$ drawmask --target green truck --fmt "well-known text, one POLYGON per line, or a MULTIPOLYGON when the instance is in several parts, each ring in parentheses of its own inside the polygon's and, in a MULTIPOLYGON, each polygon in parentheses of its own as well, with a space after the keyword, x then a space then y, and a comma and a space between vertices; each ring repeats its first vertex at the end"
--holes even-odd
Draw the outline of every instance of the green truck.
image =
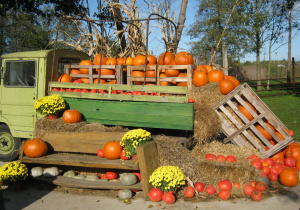
MULTIPOLYGON (((149 128, 164 130, 184 131, 193 131, 193 126, 194 116, 193 103, 188 103, 188 87, 166 86, 133 85, 128 83, 119 82, 119 84, 94 84, 92 79, 99 77, 99 75, 70 75, 74 77, 86 77, 91 79, 90 84, 82 83, 67 83, 57 82, 59 77, 65 73, 70 73, 70 67, 80 67, 78 65, 81 60, 91 59, 85 53, 73 50, 62 49, 60 50, 49 50, 22 52, 7 54, 2 56, 0 95, 0 160, 5 161, 9 161, 18 157, 22 140, 33 138, 33 133, 37 120, 44 116, 37 114, 34 108, 35 101, 43 96, 56 94, 61 96, 65 99, 72 109, 76 109, 80 111, 87 122, 95 122, 106 125, 114 125, 149 128), (108 91, 107 94, 76 92, 54 91, 58 89, 103 89, 108 91), (136 95, 114 94, 112 93, 117 90, 128 91, 159 92, 159 95, 136 95)), ((99 68, 99 66, 86 66, 89 68, 99 68)), ((191 75, 185 80, 191 82, 191 75)), ((128 73, 122 80, 128 76, 128 73)), ((153 68, 157 68, 156 64, 153 68)))

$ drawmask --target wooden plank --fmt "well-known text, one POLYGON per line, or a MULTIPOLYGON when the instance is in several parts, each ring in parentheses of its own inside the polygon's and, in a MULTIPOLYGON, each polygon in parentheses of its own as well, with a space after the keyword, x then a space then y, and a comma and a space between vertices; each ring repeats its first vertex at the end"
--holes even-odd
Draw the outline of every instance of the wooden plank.
POLYGON ((141 179, 143 190, 145 200, 149 200, 148 196, 147 196, 152 186, 149 182, 149 178, 156 168, 157 169, 159 166, 159 158, 157 149, 156 145, 154 141, 152 141, 148 143, 138 147, 137 149, 137 153, 140 171, 142 180, 141 179))
POLYGON ((61 176, 53 177, 46 177, 42 176, 40 177, 36 177, 35 179, 39 181, 42 181, 48 183, 52 183, 52 184, 61 186, 77 188, 92 189, 109 189, 118 190, 123 189, 138 190, 142 190, 142 185, 140 182, 136 184, 130 186, 126 186, 121 183, 122 182, 114 181, 110 181, 106 182, 100 181, 96 181, 82 180, 74 178, 61 176))
POLYGON ((26 156, 23 156, 22 161, 24 163, 45 164, 56 165, 75 166, 79 167, 96 168, 119 169, 135 170, 139 170, 139 166, 137 165, 135 161, 127 160, 116 159, 114 160, 109 160, 105 158, 101 158, 96 155, 76 154, 70 154, 56 153, 54 154, 49 154, 45 156, 37 158, 30 158, 26 156))
POLYGON ((82 113, 86 119, 88 123, 93 122, 97 122, 101 124, 114 125, 157 128, 174 129, 187 130, 193 130, 194 113, 193 104, 189 103, 185 104, 169 103, 143 102, 128 102, 96 100, 83 100, 71 98, 64 98, 72 109, 76 109, 82 113))
POLYGON ((48 133, 50 132, 45 132, 40 138, 44 140, 48 144, 51 151, 60 152, 89 153, 96 154, 97 150, 103 147, 106 142, 115 140, 116 141, 120 141, 126 132, 54 132, 48 133))

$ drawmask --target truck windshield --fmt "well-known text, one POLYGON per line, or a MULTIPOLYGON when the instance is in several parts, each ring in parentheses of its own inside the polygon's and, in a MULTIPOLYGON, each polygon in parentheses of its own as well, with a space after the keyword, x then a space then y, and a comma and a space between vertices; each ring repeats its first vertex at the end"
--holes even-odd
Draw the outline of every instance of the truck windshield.
POLYGON ((5 64, 4 85, 7 86, 29 87, 33 87, 35 86, 36 68, 36 62, 34 61, 6 61, 5 64))

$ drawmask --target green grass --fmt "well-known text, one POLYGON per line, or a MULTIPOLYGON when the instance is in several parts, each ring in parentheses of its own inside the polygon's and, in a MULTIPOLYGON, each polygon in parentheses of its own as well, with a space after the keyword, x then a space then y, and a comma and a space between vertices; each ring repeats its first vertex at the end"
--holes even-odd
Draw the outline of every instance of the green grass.
POLYGON ((288 129, 293 130, 295 134, 294 133, 293 139, 300 142, 300 96, 294 95, 285 95, 283 96, 265 97, 261 98, 264 102, 279 119, 288 129))

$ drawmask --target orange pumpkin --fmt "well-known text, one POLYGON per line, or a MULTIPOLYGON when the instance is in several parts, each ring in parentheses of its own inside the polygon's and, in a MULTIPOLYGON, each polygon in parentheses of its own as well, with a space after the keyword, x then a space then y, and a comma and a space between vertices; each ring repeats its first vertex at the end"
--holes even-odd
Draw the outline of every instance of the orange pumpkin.
POLYGON ((118 141, 110 141, 106 143, 103 148, 103 154, 105 158, 110 159, 119 159, 123 148, 122 147, 118 141))
MULTIPOLYGON (((142 71, 132 71, 132 77, 143 77, 144 79, 145 73, 142 71)), ((134 82, 134 84, 141 85, 144 83, 142 82, 134 82)))
POLYGON ((289 187, 296 187, 299 183, 299 174, 297 170, 297 169, 291 167, 287 167, 282 170, 279 175, 279 180, 282 185, 289 187))
POLYGON ((107 84, 116 84, 116 80, 110 80, 112 81, 108 81, 107 84))
MULTIPOLYGON (((78 64, 81 65, 93 65, 93 62, 89 60, 83 60, 78 64)), ((89 74, 89 69, 87 68, 79 68, 79 69, 82 74, 89 74)))
POLYGON ((23 147, 24 154, 29 157, 34 158, 40 157, 46 155, 48 150, 48 147, 46 143, 42 140, 38 138, 33 138, 35 139, 27 140, 25 143, 23 147))
POLYGON ((184 65, 193 64, 194 62, 193 57, 190 53, 186 52, 180 52, 176 54, 175 59, 175 64, 178 65, 184 65))
POLYGON ((208 82, 208 78, 206 73, 205 70, 203 72, 202 68, 204 67, 199 68, 199 65, 198 68, 194 71, 193 78, 193 84, 197 87, 203 86, 207 84, 208 82))
POLYGON ((100 73, 100 69, 96 69, 97 74, 106 75, 115 75, 115 72, 117 72, 113 69, 101 69, 101 71, 100 73))
MULTIPOLYGON (((106 80, 102 79, 100 79, 100 84, 106 84, 106 80)), ((98 81, 98 79, 94 79, 93 83, 96 84, 98 84, 99 79, 98 81)))
POLYGON ((125 63, 125 65, 133 65, 133 58, 131 57, 127 57, 125 63))
POLYGON ((173 53, 169 52, 165 52, 161 54, 158 60, 158 65, 175 65, 175 55, 173 53))
POLYGON ((300 170, 300 161, 299 159, 296 163, 296 168, 299 172, 300 170))
POLYGON ((224 79, 222 80, 218 83, 219 85, 219 89, 222 94, 226 95, 232 91, 235 87, 235 86, 234 82, 228 79, 224 79))
POLYGON ((281 151, 277 152, 279 153, 274 154, 271 158, 272 160, 277 161, 283 161, 284 159, 284 153, 281 151))
MULTIPOLYGON (((245 116, 249 121, 253 120, 255 118, 247 111, 249 110, 247 110, 241 105, 238 106, 239 109, 245 116)), ((250 108, 257 114, 258 113, 254 107, 247 101, 245 101, 250 108)))
POLYGON ((89 83, 89 78, 80 78, 80 80, 84 83, 90 84, 89 83))
MULTIPOLYGON (((171 83, 168 82, 160 82, 160 86, 167 86, 171 83)), ((163 73, 162 74, 161 72, 160 77, 168 77, 163 73)))
POLYGON ((122 57, 118 57, 120 58, 117 58, 116 62, 117 60, 117 64, 115 65, 124 65, 126 60, 126 59, 122 57))
POLYGON ((282 140, 285 138, 277 131, 275 132, 278 137, 282 140))
POLYGON ((73 82, 73 78, 68 74, 63 74, 58 78, 58 82, 73 82))
POLYGON ((236 78, 232 76, 228 76, 228 79, 234 82, 235 86, 235 88, 239 86, 240 84, 240 83, 236 78))
POLYGON ((201 65, 197 66, 197 67, 194 71, 194 72, 197 71, 201 71, 206 73, 207 75, 208 72, 207 67, 206 69, 205 65, 201 65))
POLYGON ((81 121, 81 113, 78 111, 74 109, 69 109, 71 110, 65 110, 63 114, 63 121, 66 123, 77 123, 81 121))
POLYGON ((166 69, 165 72, 166 76, 169 77, 178 77, 178 76, 180 72, 179 70, 173 69, 166 69))
POLYGON ((107 62, 108 58, 101 54, 97 54, 94 58, 93 60, 93 64, 96 65, 100 65, 100 57, 102 60, 102 65, 106 65, 106 60, 107 62), (102 55, 102 59, 101 57, 102 55))
MULTIPOLYGON (((272 137, 271 135, 267 130, 263 128, 259 125, 256 126, 256 127, 265 138, 270 141, 271 139, 272 141, 272 137)), ((273 126, 271 124, 267 123, 265 124, 275 132, 275 130, 273 126)))
POLYGON ((79 70, 75 69, 71 69, 70 72, 70 74, 81 74, 81 72, 79 70))
POLYGON ((106 62, 106 65, 117 65, 117 59, 112 57, 113 58, 109 58, 106 62))
MULTIPOLYGON (((178 81, 177 86, 187 86, 187 82, 179 82, 178 81)), ((187 77, 187 74, 185 73, 181 73, 177 76, 180 77, 187 77)))
POLYGON ((147 65, 156 65, 157 63, 157 58, 155 56, 151 55, 147 55, 147 63, 148 61, 147 65))
POLYGON ((208 73, 209 72, 214 70, 212 66, 208 65, 203 65, 206 67, 208 73))
POLYGON ((294 145, 289 146, 291 145, 289 145, 285 153, 285 156, 288 157, 293 157, 296 161, 300 160, 300 146, 294 145))
POLYGON ((223 71, 219 70, 214 70, 207 73, 209 82, 213 83, 214 82, 218 82, 224 79, 225 78, 224 75, 223 71))
POLYGON ((133 60, 133 66, 140 66, 145 65, 145 56, 143 55, 137 55, 133 60))
POLYGON ((146 77, 156 77, 155 70, 146 70, 146 77))

